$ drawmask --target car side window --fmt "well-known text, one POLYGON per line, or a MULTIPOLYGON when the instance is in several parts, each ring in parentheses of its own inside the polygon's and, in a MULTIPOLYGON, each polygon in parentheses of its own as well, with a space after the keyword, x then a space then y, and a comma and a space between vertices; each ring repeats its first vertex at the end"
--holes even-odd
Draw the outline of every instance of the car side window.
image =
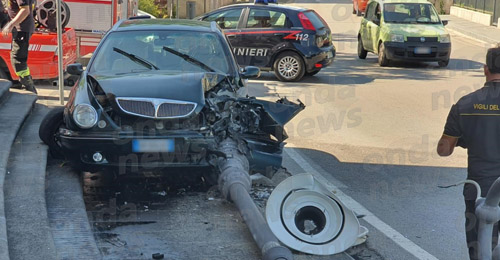
POLYGON ((378 5, 376 6, 374 14, 372 18, 372 21, 376 22, 376 21, 380 22, 381 16, 381 11, 380 4, 376 4, 378 5))
POLYGON ((288 27, 287 17, 285 13, 267 10, 257 9, 251 9, 248 18, 247 24, 246 28, 283 28, 288 27))
POLYGON ((236 29, 238 25, 241 13, 243 9, 241 8, 237 8, 239 9, 233 9, 215 13, 208 16, 204 19, 202 20, 210 22, 214 21, 218 24, 221 29, 236 29))
POLYGON ((376 2, 373 2, 369 4, 366 10, 365 15, 365 19, 370 20, 372 20, 373 12, 374 12, 374 8, 376 4, 376 2))

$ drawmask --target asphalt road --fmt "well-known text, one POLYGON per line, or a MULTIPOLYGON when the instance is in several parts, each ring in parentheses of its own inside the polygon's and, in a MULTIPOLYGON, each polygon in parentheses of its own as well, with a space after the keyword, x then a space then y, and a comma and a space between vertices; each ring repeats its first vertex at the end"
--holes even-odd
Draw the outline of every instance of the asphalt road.
MULTIPOLYGON (((333 33, 338 53, 333 65, 323 70, 315 76, 298 83, 284 83, 276 81, 272 73, 266 73, 258 79, 251 81, 249 94, 272 100, 279 96, 286 96, 291 100, 299 98, 307 105, 306 109, 290 122, 287 128, 290 137, 288 146, 295 154, 304 159, 317 171, 394 231, 389 232, 386 226, 363 222, 371 230, 367 245, 387 259, 448 259, 467 259, 465 245, 463 207, 461 188, 439 189, 438 185, 452 184, 463 180, 466 175, 466 152, 460 148, 450 158, 440 158, 435 151, 437 141, 442 134, 444 123, 450 107, 463 95, 481 87, 484 82, 482 66, 487 48, 485 44, 453 33, 451 62, 447 68, 439 68, 436 63, 396 63, 386 68, 378 67, 376 55, 369 54, 366 60, 359 60, 356 55, 357 35, 361 18, 351 15, 352 5, 345 1, 328 1, 327 5, 310 1, 293 4, 314 9, 328 22, 333 33), (411 244, 397 245, 398 238, 391 237, 395 232, 409 240, 411 244)), ((284 166, 296 172, 308 172, 307 168, 288 157, 284 166)))

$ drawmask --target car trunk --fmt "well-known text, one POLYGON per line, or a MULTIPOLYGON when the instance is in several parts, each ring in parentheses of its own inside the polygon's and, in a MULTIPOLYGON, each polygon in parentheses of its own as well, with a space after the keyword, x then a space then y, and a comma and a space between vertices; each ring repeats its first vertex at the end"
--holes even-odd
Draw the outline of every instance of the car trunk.
POLYGON ((311 21, 316 30, 316 42, 318 45, 318 47, 324 47, 332 45, 331 32, 331 31, 328 25, 322 17, 317 13, 313 10, 309 10, 303 13, 307 16, 306 17, 311 21))

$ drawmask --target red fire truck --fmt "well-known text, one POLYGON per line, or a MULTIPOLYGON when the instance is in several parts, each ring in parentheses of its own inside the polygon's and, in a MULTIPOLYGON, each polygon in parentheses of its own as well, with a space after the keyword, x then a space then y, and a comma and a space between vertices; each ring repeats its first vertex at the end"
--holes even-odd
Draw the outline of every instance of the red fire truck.
MULTIPOLYGON (((28 59, 28 64, 31 74, 34 79, 52 79, 58 77, 57 33, 42 29, 37 29, 30 40, 29 54, 28 59)), ((12 65, 10 60, 11 38, 11 34, 7 37, 0 36, 0 78, 12 80, 19 80, 12 65)), ((64 69, 68 64, 75 63, 77 56, 76 49, 76 35, 74 30, 70 28, 66 28, 63 34, 63 59, 64 69)))
MULTIPOLYGON (((62 6, 62 23, 65 28, 62 36, 63 44, 63 58, 64 70, 67 65, 75 62, 77 58, 93 52, 104 34, 119 20, 128 18, 137 14, 138 6, 138 0, 66 0, 62 6)), ((56 0, 44 0, 39 3, 35 12, 37 22, 39 25, 30 40, 30 45, 28 63, 32 77, 35 79, 53 79, 58 77, 57 34, 55 31, 55 18, 56 0)), ((11 36, 6 37, 0 36, 0 78, 12 80, 19 80, 10 62, 11 36)))

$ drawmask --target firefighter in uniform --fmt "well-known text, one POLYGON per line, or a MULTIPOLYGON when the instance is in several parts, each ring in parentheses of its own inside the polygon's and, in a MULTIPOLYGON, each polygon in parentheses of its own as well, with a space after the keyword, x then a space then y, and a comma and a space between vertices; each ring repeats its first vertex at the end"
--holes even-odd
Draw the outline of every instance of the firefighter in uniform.
MULTIPOLYGON (((438 143, 437 151, 440 156, 448 156, 452 154, 455 146, 460 146, 467 149, 468 155, 468 178, 479 183, 482 192, 481 196, 485 196, 493 183, 500 175, 500 60, 500 45, 487 51, 485 70, 486 82, 483 87, 461 98, 456 104, 452 106, 445 125, 444 132, 438 143)), ((465 215, 466 219, 465 226, 467 243, 470 259, 478 259, 478 222, 475 216, 475 209, 476 189, 471 185, 465 185, 463 193, 465 201, 465 215)), ((498 237, 498 225, 495 225, 493 232, 493 245, 497 245, 498 237)))
POLYGON ((35 29, 33 13, 35 2, 35 0, 8 0, 8 13, 11 20, 2 29, 2 33, 5 38, 12 31, 11 62, 17 75, 19 76, 21 84, 29 91, 37 93, 34 83, 30 74, 30 71, 27 65, 29 42, 31 36, 35 29))

